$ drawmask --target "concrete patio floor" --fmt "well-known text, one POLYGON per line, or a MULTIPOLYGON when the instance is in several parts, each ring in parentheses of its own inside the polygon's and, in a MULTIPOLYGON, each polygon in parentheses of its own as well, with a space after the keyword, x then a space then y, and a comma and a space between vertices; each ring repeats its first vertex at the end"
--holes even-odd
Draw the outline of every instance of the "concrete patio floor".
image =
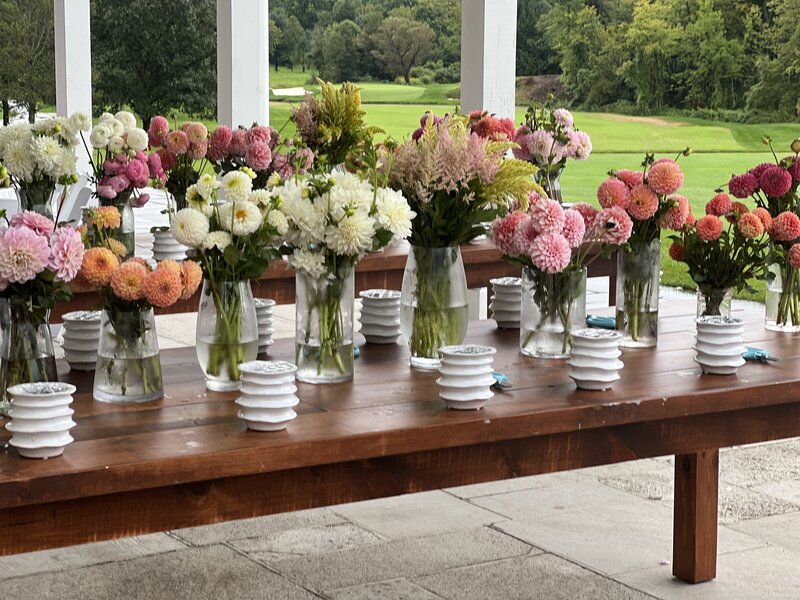
MULTIPOLYGON (((0 558, 0 600, 86 599, 300 599, 321 598, 342 600, 527 599, 800 599, 800 439, 722 450, 720 474, 718 578, 693 587, 671 577, 673 460, 669 457, 450 489, 155 534, 133 538, 0 558)), ((193 344, 194 315, 159 319, 162 346, 193 344)), ((293 336, 293 307, 281 307, 276 314, 277 336, 293 336)), ((592 285, 589 307, 602 304, 602 281, 592 285)), ((662 302, 681 297, 677 292, 665 291, 662 302)))

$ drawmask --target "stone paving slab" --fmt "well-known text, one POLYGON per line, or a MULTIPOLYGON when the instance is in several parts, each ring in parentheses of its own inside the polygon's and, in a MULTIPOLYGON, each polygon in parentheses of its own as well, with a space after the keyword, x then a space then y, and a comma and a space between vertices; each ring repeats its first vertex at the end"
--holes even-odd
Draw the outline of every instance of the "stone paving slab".
MULTIPOLYGON (((773 545, 777 545, 800 555, 800 511, 741 522, 729 525, 730 528, 736 530, 773 545)), ((795 567, 800 571, 800 563, 795 567)))
POLYGON ((442 596, 437 595, 405 579, 393 580, 356 586, 332 591, 325 595, 332 600, 441 600, 442 596))
POLYGON ((60 571, 93 565, 136 558, 156 554, 184 549, 186 545, 164 533, 148 535, 47 550, 0 557, 0 579, 53 571, 60 571))
POLYGON ((489 599, 518 600, 645 600, 653 597, 550 554, 516 558, 449 570, 429 576, 417 578, 413 581, 449 600, 482 600, 489 599))
POLYGON ((561 472, 549 474, 515 478, 498 481, 448 488, 443 491, 463 499, 469 499, 531 489, 556 486, 565 483, 573 483, 580 480, 580 476, 575 472, 561 472))
POLYGON ((795 600, 800 597, 800 555, 777 547, 764 547, 759 549, 720 555, 717 566, 717 579, 697 585, 687 584, 670 576, 670 567, 666 566, 626 574, 618 577, 624 583, 647 592, 663 600, 795 600))
POLYGON ((261 536, 231 541, 230 546, 263 562, 279 560, 293 555, 298 556, 338 551, 380 543, 385 540, 375 534, 351 523, 341 523, 332 525, 311 527, 269 533, 261 536))
POLYGON ((2 581, 2 600, 155 600, 159 599, 180 600, 263 600, 267 598, 286 600, 311 600, 318 597, 284 579, 224 546, 212 546, 204 548, 190 549, 142 558, 53 573, 41 574, 2 581))
POLYGON ((504 520, 502 516, 462 501, 443 491, 432 491, 395 497, 389 500, 375 500, 342 505, 333 508, 335 513, 389 539, 399 539, 444 533, 464 529, 470 529, 504 520))
POLYGON ((396 578, 409 578, 439 572, 445 569, 527 554, 533 550, 529 545, 489 528, 478 528, 469 530, 417 538, 395 540, 375 545, 326 554, 318 554, 272 562, 269 566, 290 580, 316 591, 326 591, 396 578))

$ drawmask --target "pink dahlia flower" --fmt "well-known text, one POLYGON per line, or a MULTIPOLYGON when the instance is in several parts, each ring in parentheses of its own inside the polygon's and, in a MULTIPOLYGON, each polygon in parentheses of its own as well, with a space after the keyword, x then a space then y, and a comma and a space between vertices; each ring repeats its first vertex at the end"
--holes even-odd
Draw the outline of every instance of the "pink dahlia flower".
POLYGON ((586 202, 573 204, 571 208, 580 213, 584 221, 585 229, 589 231, 598 213, 597 209, 586 202))
POLYGON ((774 163, 762 163, 752 168, 748 171, 758 180, 759 180, 762 173, 767 169, 773 166, 775 166, 774 163))
POLYGON ((211 135, 209 149, 207 154, 209 159, 213 161, 219 161, 224 159, 227 155, 233 135, 232 131, 228 126, 220 125, 215 129, 211 135))
POLYGON ((800 161, 797 156, 790 156, 783 159, 787 165, 788 170, 792 176, 794 182, 797 183, 800 179, 800 161))
POLYGON ((733 203, 728 195, 724 193, 718 193, 706 204, 705 211, 706 215, 712 215, 721 217, 732 211, 733 203))
POLYGON ((528 214, 527 218, 519 221, 514 232, 514 239, 513 243, 515 251, 514 255, 529 255, 531 245, 538 235, 538 233, 534 226, 528 214))
POLYGON ((176 131, 172 131, 165 137, 165 146, 168 151, 175 155, 183 155, 188 151, 190 143, 187 135, 184 131, 178 130, 176 131))
POLYGON ((564 212, 564 225, 562 233, 567 240, 571 248, 578 248, 583 242, 586 231, 586 226, 583 217, 579 211, 573 209, 569 209, 564 212))
POLYGON ((517 130, 512 141, 519 145, 519 148, 513 148, 512 151, 516 159, 530 162, 534 159, 531 153, 532 139, 533 141, 530 128, 526 125, 521 125, 517 130))
POLYGON ((131 184, 130 180, 124 175, 118 175, 113 177, 108 180, 108 185, 118 194, 129 188, 131 184))
POLYGON ((504 255, 511 256, 518 256, 519 252, 515 244, 515 232, 519 223, 530 218, 527 214, 519 211, 509 213, 504 217, 495 219, 491 228, 491 237, 496 246, 504 255))
POLYGON ((758 180, 750 171, 741 175, 733 176, 730 180, 728 186, 730 193, 735 197, 741 199, 747 198, 756 192, 759 188, 758 180))
POLYGON ((260 125, 251 128, 246 133, 245 140, 248 145, 251 145, 258 142, 269 145, 272 135, 269 127, 260 125))
POLYGON ((679 262, 683 262, 685 255, 685 248, 681 243, 677 242, 672 242, 668 250, 669 255, 674 261, 679 262))
POLYGON ((600 184, 597 190, 597 199, 602 208, 608 208, 612 206, 619 206, 624 209, 628 208, 631 200, 630 191, 623 181, 614 177, 610 177, 600 184))
POLYGON ((208 149, 208 142, 205 140, 201 141, 201 142, 191 145, 188 151, 189 157, 193 160, 201 160, 206 157, 208 149))
POLYGON ((254 140, 247 148, 245 154, 245 161, 248 166, 257 171, 262 171, 268 169, 272 161, 272 154, 267 143, 262 141, 254 140))
POLYGON ((135 159, 128 164, 125 175, 132 181, 139 181, 144 178, 147 178, 149 174, 148 163, 135 159))
POLYGON ((191 145, 196 145, 207 142, 208 135, 208 131, 205 125, 200 122, 192 122, 186 128, 185 132, 191 145))
POLYGON ((154 179, 159 179, 164 175, 161 157, 159 154, 154 152, 148 156, 148 168, 150 176, 154 179))
POLYGON ((50 249, 48 238, 24 226, 7 228, 0 242, 0 279, 13 283, 23 283, 32 280, 48 266, 50 257, 50 249))
POLYGON ((543 199, 530 205, 529 213, 534 227, 538 233, 559 232, 563 229, 565 220, 564 211, 560 204, 556 201, 551 199, 543 199))
POLYGON ((566 238, 558 233, 548 232, 540 235, 535 238, 532 243, 530 249, 531 258, 535 267, 541 271, 548 273, 557 273, 561 272, 568 266, 571 259, 571 248, 566 238))
POLYGON ((640 220, 645 220, 650 218, 657 212, 659 205, 659 199, 657 193, 648 185, 642 184, 635 187, 631 190, 631 200, 628 211, 633 219, 640 220))
POLYGON ((99 184, 96 190, 98 197, 105 199, 113 199, 117 196, 117 192, 110 185, 106 184, 99 184))
POLYGON ((764 225, 759 217, 753 213, 745 213, 738 220, 737 226, 744 238, 749 239, 755 238, 763 234, 765 230, 764 225))
POLYGON ((176 163, 176 156, 166 149, 162 148, 156 152, 160 158, 162 167, 165 171, 169 171, 175 167, 176 163))
POLYGON ((55 226, 53 221, 42 215, 33 211, 24 211, 14 215, 10 221, 10 226, 15 227, 25 226, 39 235, 48 235, 53 231, 55 226))
POLYGON ((574 123, 574 119, 572 114, 568 110, 563 108, 560 108, 553 111, 553 117, 557 123, 561 125, 566 128, 571 128, 574 123))
POLYGON ((643 183, 644 177, 642 172, 626 169, 622 169, 614 172, 614 176, 624 182, 627 187, 631 189, 643 183))
POLYGON ((530 151, 534 158, 536 160, 540 162, 548 162, 549 158, 553 153, 553 147, 555 142, 553 136, 548 132, 544 130, 537 130, 532 132, 531 139, 530 151))
POLYGON ((726 216, 728 222, 732 223, 736 223, 741 216, 750 212, 747 206, 742 203, 737 201, 732 203, 731 210, 726 216))
POLYGON ((647 179, 649 185, 657 194, 664 195, 674 194, 683 185, 684 179, 684 175, 679 165, 674 160, 668 159, 662 159, 653 164, 648 172, 647 179))
POLYGON ((148 132, 149 142, 151 146, 163 146, 164 144, 165 138, 169 132, 169 121, 164 117, 159 115, 152 118, 149 125, 148 132))
POLYGON ((594 238, 603 243, 618 245, 624 244, 629 238, 633 229, 633 221, 625 210, 618 206, 613 206, 602 210, 598 213, 592 226, 592 233, 594 238))
POLYGON ((800 244, 793 244, 789 250, 788 255, 788 260, 791 267, 795 269, 800 269, 800 244))
POLYGON ((75 278, 81 267, 84 254, 84 248, 81 236, 76 230, 70 227, 59 227, 53 231, 50 237, 51 254, 49 267, 54 271, 57 278, 64 282, 68 282, 75 278))
POLYGON ((784 211, 776 216, 773 220, 768 232, 771 238, 776 241, 792 241, 800 237, 800 218, 795 213, 788 211, 784 211))
POLYGON ((673 204, 662 217, 660 227, 670 229, 677 231, 681 230, 686 224, 687 217, 690 212, 690 206, 687 198, 681 195, 671 195, 668 199, 673 204))
POLYGON ((696 229, 699 237, 705 241, 715 241, 719 239, 723 230, 723 222, 717 215, 705 215, 698 220, 696 224, 696 229))
POLYGON ((569 146, 570 150, 570 156, 577 160, 586 160, 591 153, 593 148, 589 134, 583 131, 570 131, 569 134, 570 142, 569 146))
POLYGON ((231 141, 229 145, 229 153, 234 156, 241 157, 245 154, 247 147, 246 137, 247 131, 241 128, 238 128, 232 132, 231 141))
POLYGON ((768 231, 772 224, 773 220, 771 215, 768 210, 762 207, 757 207, 751 212, 759 218, 764 226, 765 230, 768 231))
POLYGON ((793 181, 792 176, 788 171, 777 165, 770 165, 768 168, 764 169, 758 179, 759 185, 766 195, 773 197, 782 197, 791 189, 793 181))

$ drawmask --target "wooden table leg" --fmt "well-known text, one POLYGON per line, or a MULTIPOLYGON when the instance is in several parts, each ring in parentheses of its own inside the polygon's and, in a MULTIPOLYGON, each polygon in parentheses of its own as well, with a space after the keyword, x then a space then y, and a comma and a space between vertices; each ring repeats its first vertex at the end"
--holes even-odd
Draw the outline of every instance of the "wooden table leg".
POLYGON ((719 449, 713 449, 695 453, 675 456, 674 526, 673 541, 673 575, 692 584, 713 579, 716 575, 718 515, 718 483, 719 449))
POLYGON ((609 275, 609 287, 608 298, 609 306, 616 306, 616 293, 617 275, 609 275))

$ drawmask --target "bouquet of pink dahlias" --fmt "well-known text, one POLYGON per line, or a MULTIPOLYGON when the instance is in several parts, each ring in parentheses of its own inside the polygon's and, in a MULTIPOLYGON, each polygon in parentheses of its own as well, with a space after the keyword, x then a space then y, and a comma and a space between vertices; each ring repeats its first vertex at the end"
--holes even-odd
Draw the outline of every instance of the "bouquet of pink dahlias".
POLYGON ((520 349, 524 355, 546 358, 562 358, 568 355, 572 330, 586 326, 585 285, 587 265, 601 255, 607 256, 611 251, 628 240, 634 225, 627 213, 619 207, 609 207, 598 211, 584 202, 566 210, 554 200, 532 193, 529 198, 530 205, 527 211, 514 211, 492 222, 491 237, 506 259, 523 266, 523 280, 520 349))
MULTIPOLYGON (((676 160, 668 158, 655 159, 652 154, 646 154, 641 171, 623 170, 611 171, 608 178, 597 189, 597 199, 602 208, 616 207, 625 210, 633 220, 633 230, 627 244, 622 247, 617 260, 617 329, 623 333, 621 344, 626 347, 651 347, 657 343, 659 283, 660 277, 661 228, 667 228, 680 231, 692 217, 688 200, 677 193, 683 184, 684 175, 676 160)), ((690 155, 691 150, 687 148, 677 157, 690 155)))
POLYGON ((151 119, 148 129, 149 146, 155 151, 149 158, 158 166, 163 177, 159 178, 172 198, 168 211, 172 213, 187 207, 186 195, 189 188, 205 170, 208 164, 207 157, 209 149, 209 132, 202 122, 185 122, 177 129, 171 130, 167 119, 162 116, 156 116, 151 119))
POLYGON ((591 137, 586 133, 575 128, 573 115, 565 108, 553 108, 553 99, 551 95, 545 103, 534 103, 528 108, 525 122, 513 134, 511 138, 518 146, 512 150, 515 157, 535 164, 539 169, 537 180, 549 196, 561 203, 560 177, 569 159, 586 160, 592 151, 591 137))
POLYGON ((271 127, 255 125, 249 129, 240 127, 234 130, 222 125, 217 127, 211 135, 208 157, 217 173, 222 175, 244 168, 251 169, 255 174, 253 189, 265 189, 297 175, 305 174, 314 166, 314 154, 309 148, 295 144, 290 138, 282 138, 279 132, 271 127))
POLYGON ((765 268, 768 249, 765 220, 769 221, 769 215, 764 209, 758 208, 752 212, 741 202, 732 202, 728 194, 718 193, 706 204, 704 216, 695 221, 691 213, 684 226, 669 238, 673 240, 668 252, 672 259, 687 264, 689 274, 698 287, 698 316, 730 314, 731 289, 750 289, 751 280, 762 275, 765 268))
POLYGON ((51 219, 32 211, 24 211, 11 218, 7 228, 0 230, 0 298, 5 300, 2 307, 3 337, 0 349, 0 392, 4 395, 8 387, 23 382, 57 381, 57 373, 47 316, 57 302, 67 302, 73 294, 68 284, 77 274, 83 261, 84 249, 80 234, 71 226, 56 226, 51 219))
POLYGON ((779 160, 768 136, 763 141, 771 148, 775 163, 762 163, 742 174, 733 176, 728 183, 728 189, 733 196, 740 199, 751 197, 755 202, 770 239, 770 248, 766 298, 766 329, 795 332, 800 330, 800 226, 800 195, 798 191, 800 184, 800 137, 791 143, 792 154, 779 160))

